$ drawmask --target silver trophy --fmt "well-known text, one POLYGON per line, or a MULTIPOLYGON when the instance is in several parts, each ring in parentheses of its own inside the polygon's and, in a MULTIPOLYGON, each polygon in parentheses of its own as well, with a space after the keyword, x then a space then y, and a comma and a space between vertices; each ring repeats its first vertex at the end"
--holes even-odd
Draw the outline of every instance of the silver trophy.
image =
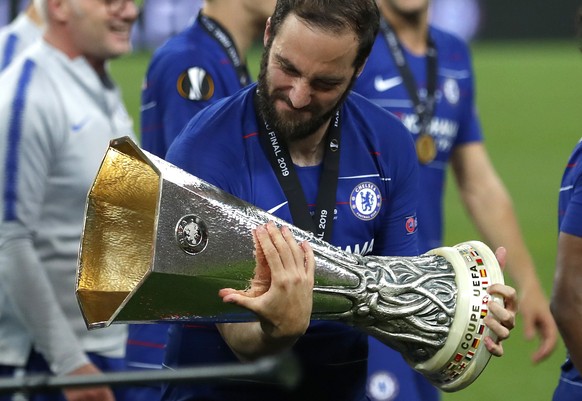
POLYGON ((472 383, 484 369, 491 356, 482 341, 485 336, 495 336, 484 324, 490 298, 486 290, 491 284, 504 282, 502 272, 492 251, 483 243, 476 241, 465 242, 452 247, 440 247, 418 257, 391 257, 365 256, 348 253, 237 198, 141 149, 125 136, 111 142, 88 196, 76 285, 76 294, 88 328, 105 327, 113 323, 128 323, 192 321, 231 322, 256 320, 256 316, 247 310, 224 302, 217 295, 219 288, 246 289, 254 274, 255 262, 252 229, 271 221, 289 227, 297 240, 308 240, 314 250, 316 265, 312 319, 340 321, 355 326, 400 352, 411 366, 444 391, 456 391, 472 383))

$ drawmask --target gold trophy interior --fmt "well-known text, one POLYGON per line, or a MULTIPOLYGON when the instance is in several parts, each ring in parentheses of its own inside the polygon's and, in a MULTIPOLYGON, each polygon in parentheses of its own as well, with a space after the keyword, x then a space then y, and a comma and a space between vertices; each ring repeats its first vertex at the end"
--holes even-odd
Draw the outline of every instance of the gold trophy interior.
POLYGON ((87 322, 102 322, 108 320, 149 271, 153 255, 153 247, 160 180, 159 175, 153 168, 143 161, 131 146, 126 146, 121 149, 110 148, 106 154, 99 173, 91 190, 87 203, 85 224, 81 247, 91 252, 80 252, 77 292, 80 304, 87 322))
POLYGON ((207 319, 211 321, 248 321, 256 318, 252 313, 234 305, 225 303, 217 296, 219 289, 227 287, 245 289, 253 275, 255 263, 253 254, 254 246, 251 231, 259 222, 247 215, 241 201, 227 193, 142 150, 128 138, 124 137, 112 141, 88 196, 78 265, 76 293, 83 316, 89 329, 105 327, 113 323, 152 323, 164 321, 183 321, 207 319))

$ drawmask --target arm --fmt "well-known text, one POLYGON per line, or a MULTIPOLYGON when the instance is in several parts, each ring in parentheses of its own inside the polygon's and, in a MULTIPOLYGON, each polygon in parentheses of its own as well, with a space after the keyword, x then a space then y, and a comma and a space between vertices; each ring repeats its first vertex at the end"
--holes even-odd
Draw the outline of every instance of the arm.
MULTIPOLYGON (((30 239, 24 238, 12 238, 0 246, 0 260, 4 261, 0 275, 3 286, 2 291, 6 292, 8 298, 23 324, 31 334, 35 346, 47 360, 52 370, 58 374, 66 374, 81 367, 89 362, 60 307, 57 299, 46 273, 42 268, 30 239)), ((0 224, 0 230, 13 233, 17 231, 8 224, 0 224)))
MULTIPOLYGON (((41 266, 30 240, 26 239, 12 239, 0 245, 0 274, 2 285, 2 291, 6 292, 8 298, 13 304, 17 313, 27 329, 31 334, 36 348, 41 352, 48 362, 53 372, 66 375, 95 374, 100 372, 89 360, 82 348, 61 309, 45 271, 41 266), (7 263, 3 263, 6 258, 7 263)), ((81 401, 95 399, 110 401, 115 400, 112 391, 104 386, 96 388, 70 389, 64 391, 67 401, 81 401)), ((0 224, 0 231, 7 228, 7 224, 0 224)))
MULTIPOLYGON (((8 125, 15 112, 9 91, 0 100, 0 114, 5 117, 0 125, 0 137, 19 137, 18 146, 14 145, 10 152, 0 152, 0 170, 4 179, 0 184, 0 188, 4 189, 0 203, 2 212, 0 219, 0 275, 3 288, 19 319, 30 334, 37 349, 43 354, 53 371, 58 374, 68 373, 87 363, 88 360, 61 310, 47 274, 42 265, 33 243, 34 232, 38 218, 43 209, 43 201, 51 160, 51 149, 54 149, 54 142, 43 132, 48 132, 52 125, 57 132, 67 132, 59 113, 54 110, 43 110, 43 102, 35 99, 37 81, 33 79, 28 90, 29 96, 22 118, 22 124, 16 127, 8 125), (8 183, 12 184, 12 191, 7 191, 8 183)), ((59 99, 53 95, 54 89, 45 81, 39 85, 45 94, 45 101, 58 105, 59 99)))
POLYGON ((257 265, 250 289, 243 291, 224 289, 219 292, 224 302, 230 302, 249 309, 258 315, 259 322, 220 324, 218 328, 231 349, 241 360, 252 360, 262 356, 275 354, 289 349, 308 328, 311 316, 315 265, 313 252, 307 242, 298 245, 287 226, 279 229, 272 223, 258 227, 254 233, 255 237, 257 265))
POLYGON ((560 232, 558 242, 558 248, 556 268, 551 304, 552 312, 568 350, 572 361, 578 371, 582 371, 582 339, 580 335, 580 325, 582 321, 582 294, 580 290, 582 283, 582 237, 575 236, 564 232, 560 232))
POLYGON ((539 362, 551 354, 557 341, 557 328, 549 310, 549 306, 536 273, 532 258, 526 247, 519 227, 510 196, 494 169, 482 143, 470 143, 456 147, 451 160, 460 195, 474 223, 487 242, 494 248, 504 245, 508 250, 507 262, 509 274, 516 284, 521 296, 520 311, 524 319, 524 330, 526 338, 532 339, 537 329, 542 341, 532 358, 534 362, 539 362))
MULTIPOLYGON (((24 326, 31 337, 36 349, 43 354, 53 372, 57 374, 77 374, 99 371, 91 364, 59 304, 57 296, 35 248, 33 241, 37 218, 42 211, 46 185, 54 142, 45 133, 50 132, 49 126, 58 132, 67 133, 67 127, 59 119, 59 114, 53 110, 41 109, 42 105, 27 98, 27 106, 18 131, 11 131, 19 135, 19 146, 14 148, 11 155, 0 151, 0 170, 4 168, 12 173, 2 177, 11 177, 14 187, 12 193, 5 192, 0 200, 4 214, 0 215, 0 281, 19 322, 24 326), (4 157, 15 156, 10 164, 4 157)), ((105 388, 87 390, 72 390, 66 393, 68 401, 91 399, 92 394, 97 394, 104 400, 114 400, 111 391, 105 388)), ((56 92, 33 80, 31 87, 38 84, 44 92, 43 100, 51 104, 58 104, 57 99, 46 99, 56 92)), ((12 112, 11 103, 0 100, 0 112, 5 116, 10 116, 12 112)), ((0 137, 6 134, 8 118, 0 124, 0 137)), ((35 99, 36 92, 29 87, 30 99, 35 99)))

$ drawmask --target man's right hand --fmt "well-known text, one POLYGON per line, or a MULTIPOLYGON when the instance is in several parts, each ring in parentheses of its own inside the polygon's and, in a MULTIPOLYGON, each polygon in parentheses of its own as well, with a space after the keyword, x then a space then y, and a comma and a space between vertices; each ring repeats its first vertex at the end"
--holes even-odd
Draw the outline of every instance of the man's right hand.
POLYGON ((220 289, 219 295, 223 300, 245 308, 255 313, 259 318, 259 322, 241 323, 224 323, 217 326, 231 349, 243 360, 253 360, 259 357, 276 354, 292 346, 299 337, 304 334, 309 325, 312 311, 315 264, 313 251, 308 242, 297 243, 290 229, 286 225, 279 229, 272 221, 265 225, 257 227, 255 231, 256 261, 255 277, 251 281, 251 287, 246 290, 238 290, 231 288, 220 289))
MULTIPOLYGON (((107 386, 102 386, 100 387, 85 387, 65 389, 63 392, 67 401, 115 401, 115 397, 111 389, 107 386)), ((82 375, 101 374, 101 372, 94 364, 87 364, 70 372, 69 375, 82 375)))

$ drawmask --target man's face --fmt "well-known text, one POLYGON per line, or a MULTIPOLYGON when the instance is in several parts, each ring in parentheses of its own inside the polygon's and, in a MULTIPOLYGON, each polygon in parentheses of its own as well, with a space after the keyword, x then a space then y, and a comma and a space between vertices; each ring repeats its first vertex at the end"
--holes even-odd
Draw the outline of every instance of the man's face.
POLYGON ((271 39, 269 25, 265 34, 265 52, 263 57, 259 79, 259 105, 262 116, 266 118, 272 128, 290 142, 308 137, 329 120, 338 105, 345 98, 356 74, 353 64, 358 49, 358 40, 354 33, 348 30, 342 33, 334 33, 307 26, 292 14, 283 21, 275 37, 271 39))
POLYGON ((131 50, 131 44, 130 39, 132 26, 138 15, 138 9, 133 0, 65 0, 69 2, 70 8, 68 23, 73 42, 80 53, 89 59, 100 60, 105 60, 123 55, 131 50))

